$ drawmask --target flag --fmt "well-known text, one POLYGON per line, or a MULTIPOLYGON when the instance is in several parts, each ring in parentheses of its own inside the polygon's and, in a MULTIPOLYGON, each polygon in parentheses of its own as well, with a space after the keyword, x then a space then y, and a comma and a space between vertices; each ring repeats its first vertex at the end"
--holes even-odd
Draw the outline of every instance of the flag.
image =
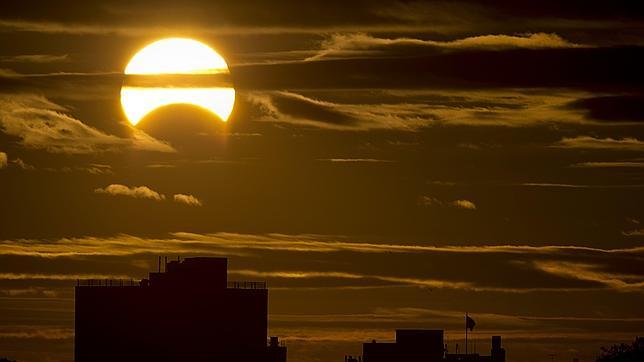
POLYGON ((468 330, 472 331, 476 323, 475 322, 472 318, 466 315, 466 329, 470 329, 468 330))

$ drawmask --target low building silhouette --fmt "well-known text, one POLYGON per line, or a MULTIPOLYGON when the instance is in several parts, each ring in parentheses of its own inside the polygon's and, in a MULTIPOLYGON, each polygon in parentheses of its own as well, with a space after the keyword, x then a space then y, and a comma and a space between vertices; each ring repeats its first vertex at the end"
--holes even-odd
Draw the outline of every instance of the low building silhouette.
POLYGON ((227 259, 199 257, 166 262, 162 272, 159 258, 159 270, 149 274, 149 278, 136 283, 132 281, 96 280, 78 281, 75 291, 75 362, 130 361, 181 361, 286 362, 286 347, 280 346, 277 337, 273 337, 267 346, 268 292, 265 282, 228 282, 227 277, 227 259))
MULTIPOLYGON (((501 336, 492 336, 492 343, 491 354, 487 356, 480 355, 476 353, 462 354, 450 354, 446 353, 446 348, 444 344, 444 330, 414 329, 400 329, 396 331, 396 341, 392 343, 381 343, 374 340, 372 342, 363 344, 363 355, 360 357, 351 357, 351 359, 356 359, 363 362, 394 362, 407 361, 412 362, 416 361, 429 362, 505 362, 505 350, 501 345, 501 336)), ((344 361, 350 360, 347 356, 344 361)))
POLYGON ((460 354, 451 354, 445 353, 445 361, 448 362, 505 362, 506 356, 505 350, 501 344, 501 336, 492 336, 491 341, 492 346, 490 356, 480 355, 478 353, 460 354))

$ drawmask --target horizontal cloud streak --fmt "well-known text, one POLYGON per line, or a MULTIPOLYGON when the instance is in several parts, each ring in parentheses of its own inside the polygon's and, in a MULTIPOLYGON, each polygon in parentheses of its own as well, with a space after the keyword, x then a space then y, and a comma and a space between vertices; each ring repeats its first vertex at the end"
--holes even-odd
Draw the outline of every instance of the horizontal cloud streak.
POLYGON ((61 328, 46 326, 6 326, 0 328, 0 338, 4 339, 8 338, 29 339, 37 338, 38 339, 57 340, 72 339, 74 335, 74 328, 61 328))
POLYGON ((394 161, 389 160, 378 159, 366 158, 331 158, 329 159, 319 159, 319 161, 323 161, 337 163, 390 163, 394 161))
POLYGON ((476 210, 476 204, 471 201, 464 199, 460 199, 447 202, 444 201, 432 196, 422 195, 424 196, 419 197, 418 202, 419 206, 429 206, 427 207, 435 206, 442 207, 447 206, 465 209, 470 210, 476 210))
POLYGON ((622 161, 598 161, 596 162, 585 162, 577 163, 570 166, 578 168, 644 168, 644 162, 622 161))
POLYGON ((389 96, 390 101, 381 101, 388 98, 380 94, 376 104, 371 101, 363 103, 345 103, 333 102, 292 92, 280 91, 251 92, 246 94, 248 101, 257 108, 261 116, 258 120, 282 123, 289 123, 318 128, 353 131, 358 130, 391 129, 413 131, 433 126, 450 125, 525 127, 537 124, 558 123, 591 124, 580 112, 563 107, 582 94, 573 92, 519 94, 515 91, 496 90, 484 92, 442 91, 444 92, 420 91, 393 92, 389 96))
POLYGON ((576 136, 578 137, 564 138, 555 145, 556 147, 567 148, 592 149, 609 150, 638 151, 644 151, 644 141, 630 137, 620 139, 614 138, 597 138, 590 136, 576 136))
POLYGON ((536 261, 534 263, 537 268, 546 272, 574 279, 596 282, 600 283, 612 289, 623 291, 640 291, 644 292, 644 279, 642 275, 627 275, 611 273, 598 269, 597 265, 577 263, 548 261, 536 261))
POLYGON ((127 235, 102 238, 89 237, 81 238, 63 238, 52 242, 35 240, 0 240, 0 255, 19 255, 51 257, 93 255, 130 255, 140 253, 164 253, 168 254, 226 252, 245 249, 256 250, 271 250, 297 252, 327 253, 345 251, 360 253, 461 253, 484 254, 488 253, 517 254, 560 255, 568 253, 582 253, 644 255, 644 247, 637 247, 622 249, 606 249, 578 246, 564 246, 560 245, 542 246, 515 245, 451 246, 437 246, 402 244, 385 244, 339 241, 340 237, 316 235, 294 235, 274 234, 256 235, 227 233, 201 234, 178 232, 167 238, 143 238, 127 235))
POLYGON ((0 61, 4 62, 27 63, 46 63, 61 62, 65 62, 71 60, 67 54, 60 55, 42 54, 32 54, 30 55, 22 55, 4 56, 0 56, 0 61))
MULTIPOLYGON (((7 240, 0 242, 0 257, 36 257, 53 261, 57 258, 81 258, 101 256, 132 256, 148 254, 219 255, 245 257, 269 255, 277 264, 267 270, 257 270, 253 268, 231 268, 231 274, 275 279, 289 282, 280 286, 288 287, 292 281, 303 281, 295 286, 365 287, 389 285, 404 285, 430 289, 435 288, 508 293, 522 293, 555 290, 577 291, 611 289, 630 292, 644 291, 644 271, 625 273, 620 270, 644 256, 644 247, 621 249, 603 249, 575 246, 536 246, 518 245, 446 246, 387 244, 342 241, 339 237, 312 235, 282 235, 278 234, 254 235, 220 233, 210 234, 175 233, 171 238, 141 238, 125 235, 108 238, 72 238, 50 241, 28 240, 7 240), (459 260, 486 264, 494 261, 495 269, 500 268, 514 274, 531 278, 522 283, 500 281, 479 275, 455 274, 451 265, 440 266, 441 260, 459 260), (304 270, 297 264, 310 258, 321 258, 323 253, 339 263, 319 270, 304 270), (435 260, 437 269, 417 270, 417 260, 435 260), (382 262, 383 257, 396 262, 385 272, 372 268, 382 262), (347 264, 340 262, 345 256, 352 262, 347 264), (312 284, 306 280, 326 281, 312 284), (280 264, 285 260, 291 260, 285 264, 280 264)), ((44 277, 45 276, 12 272, 3 274, 5 278, 23 279, 44 277)))
POLYGON ((0 273, 0 280, 57 280, 64 281, 68 280, 91 279, 101 280, 112 279, 130 280, 133 277, 119 274, 56 274, 34 273, 0 273))
POLYGON ((482 35, 447 41, 439 41, 408 38, 399 38, 391 39, 375 37, 365 33, 354 33, 352 34, 335 34, 321 44, 322 49, 314 56, 307 58, 308 61, 331 57, 358 56, 370 56, 369 50, 383 51, 388 48, 413 47, 426 47, 453 50, 475 49, 484 50, 503 50, 515 48, 535 49, 556 48, 574 48, 583 47, 583 45, 568 42, 556 34, 536 33, 521 35, 482 35))
POLYGON ((142 198, 155 200, 160 201, 165 199, 165 195, 159 193, 145 186, 131 187, 119 184, 112 184, 102 188, 98 188, 94 190, 96 193, 103 194, 107 194, 115 196, 126 196, 136 198, 142 198))

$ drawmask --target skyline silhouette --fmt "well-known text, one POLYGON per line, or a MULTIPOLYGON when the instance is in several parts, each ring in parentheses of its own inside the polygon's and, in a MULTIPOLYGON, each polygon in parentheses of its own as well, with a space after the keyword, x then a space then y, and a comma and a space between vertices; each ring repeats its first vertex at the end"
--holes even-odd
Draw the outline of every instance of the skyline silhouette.
POLYGON ((159 256, 159 269, 137 283, 108 280, 79 280, 75 289, 75 362, 124 361, 182 361, 286 362, 286 348, 279 345, 278 337, 272 337, 268 345, 267 331, 268 291, 264 282, 227 281, 227 258, 199 257, 173 260, 169 262, 165 259, 163 272, 159 256))
POLYGON ((247 354, 288 346, 289 362, 330 362, 364 358, 363 343, 396 344, 396 330, 442 330, 449 358, 492 358, 492 337, 501 335, 508 362, 591 362, 604 355, 600 347, 618 346, 615 355, 638 355, 632 338, 644 335, 644 46, 644 6, 630 0, 546 0, 526 2, 503 0, 244 0, 21 0, 3 2, 0 14, 0 357, 26 362, 74 362, 76 338, 93 352, 113 343, 123 350, 138 335, 140 351, 180 344, 192 350, 234 345, 238 330, 207 344, 203 322, 233 327, 234 313, 224 314, 215 301, 211 312, 205 301, 220 295, 269 294, 270 303, 248 302, 253 315, 238 315, 252 330, 247 354), (227 284, 213 273, 212 289, 169 279, 159 255, 177 258, 228 257, 227 284), (111 337, 87 340, 96 324, 111 337), (171 303, 186 312, 164 313, 171 303), (138 294, 144 302, 124 303, 138 294), (177 287, 183 296, 162 292, 177 287), (190 320, 196 327, 180 332, 190 320), (83 322, 76 326, 76 307, 83 322), (100 312, 86 314, 87 305, 100 312))

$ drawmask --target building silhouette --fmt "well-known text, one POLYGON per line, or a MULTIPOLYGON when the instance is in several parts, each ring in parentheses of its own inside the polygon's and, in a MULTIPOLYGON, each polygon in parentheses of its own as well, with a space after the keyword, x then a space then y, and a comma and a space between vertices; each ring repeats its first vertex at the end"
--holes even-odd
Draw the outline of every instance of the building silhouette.
POLYGON ((398 362, 405 361, 412 362, 416 361, 429 362, 505 362, 505 350, 501 345, 501 336, 492 336, 492 343, 491 354, 487 356, 480 355, 476 353, 462 354, 457 353, 453 354, 447 354, 444 342, 444 330, 416 329, 398 329, 396 332, 396 341, 392 343, 384 343, 373 341, 369 343, 363 343, 363 356, 345 356, 345 362, 398 362))
POLYGON ((277 337, 272 337, 267 346, 268 292, 265 282, 227 282, 227 259, 199 257, 163 263, 165 267, 163 272, 159 258, 159 271, 149 273, 149 278, 140 281, 88 280, 78 281, 75 291, 75 341, 74 350, 76 362, 139 361, 177 361, 286 362, 286 347, 280 345, 277 337))

